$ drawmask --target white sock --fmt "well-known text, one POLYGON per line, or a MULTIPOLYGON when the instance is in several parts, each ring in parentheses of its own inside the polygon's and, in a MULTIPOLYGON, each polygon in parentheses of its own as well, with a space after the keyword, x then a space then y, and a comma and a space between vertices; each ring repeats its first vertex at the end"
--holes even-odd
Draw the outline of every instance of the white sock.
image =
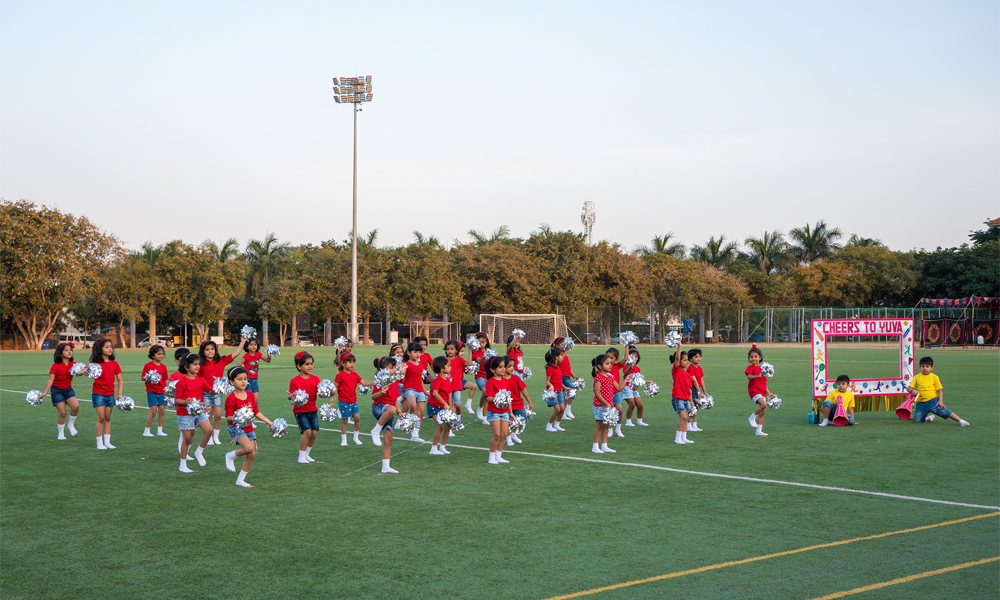
POLYGON ((496 458, 496 452, 495 452, 490 451, 489 456, 488 463, 491 464, 498 464, 496 458))
POLYGON ((382 459, 382 473, 396 474, 398 471, 390 467, 390 459, 382 459))
POLYGON ((561 427, 561 421, 556 421, 555 425, 554 426, 557 431, 565 431, 564 428, 561 427))
POLYGON ((221 444, 219 437, 220 433, 220 429, 214 429, 213 435, 213 439, 216 444, 221 444))
POLYGON ((694 443, 693 441, 689 440, 687 436, 687 432, 683 432, 683 439, 686 444, 689 444, 694 443))
POLYGON ((183 434, 181 431, 178 442, 178 452, 180 452, 182 447, 183 438, 183 434))
POLYGON ((103 437, 101 436, 97 436, 96 439, 97 445, 97 449, 106 449, 103 442, 103 437))
POLYGON ((162 427, 158 427, 157 430, 157 436, 165 436, 167 435, 164 431, 162 427))
MULTIPOLYGON (((145 427, 147 428, 144 428, 143 436, 150 437, 154 435, 151 432, 149 427, 145 427)), ((61 425, 60 428, 62 427, 61 425)))
POLYGON ((312 446, 309 446, 305 451, 305 457, 308 462, 317 462, 316 459, 311 459, 311 454, 312 446))
POLYGON ((594 443, 592 448, 592 452, 597 453, 603 453, 603 452, 600 447, 600 443, 594 443))
POLYGON ((57 422, 58 434, 58 439, 65 439, 64 431, 65 427, 65 424, 58 424, 57 422))
POLYGON ((829 420, 828 418, 824 418, 820 424, 820 426, 828 426, 829 422, 829 420))
POLYGON ((631 418, 627 418, 625 422, 625 425, 628 426, 633 426, 631 418))
POLYGON ((680 431, 676 431, 675 436, 675 443, 678 444, 684 444, 683 433, 680 431))
POLYGON ((758 425, 756 429, 756 431, 755 435, 765 437, 769 434, 764 433, 762 429, 762 425, 758 425))
POLYGON ((510 462, 502 458, 502 451, 497 451, 495 454, 496 461, 499 463, 508 463, 510 462))
POLYGON ((69 417, 68 424, 71 430, 71 432, 74 428, 75 422, 78 417, 76 416, 70 415, 69 417))
POLYGON ((236 485, 243 487, 252 487, 245 482, 245 478, 248 472, 240 470, 237 481, 236 480, 236 485))
POLYGON ((959 422, 960 426, 969 426, 970 424, 969 422, 961 418, 959 422))
POLYGON ((346 434, 342 434, 342 438, 341 445, 344 446, 348 445, 347 439, 347 435, 346 434))
POLYGON ((552 423, 547 423, 546 427, 546 431, 557 431, 554 427, 552 423))
POLYGON ((601 450, 606 453, 615 453, 617 452, 609 447, 608 447, 607 443, 603 443, 601 447, 601 450))
POLYGON ((180 461, 179 471, 186 473, 191 473, 195 471, 193 471, 187 467, 187 459, 185 458, 181 458, 180 461))
POLYGON ((110 434, 104 434, 103 436, 104 446, 108 449, 115 449, 115 447, 111 445, 110 440, 110 434))
POLYGON ((310 462, 306 456, 306 451, 300 450, 299 453, 298 461, 297 462, 305 464, 307 464, 310 462))

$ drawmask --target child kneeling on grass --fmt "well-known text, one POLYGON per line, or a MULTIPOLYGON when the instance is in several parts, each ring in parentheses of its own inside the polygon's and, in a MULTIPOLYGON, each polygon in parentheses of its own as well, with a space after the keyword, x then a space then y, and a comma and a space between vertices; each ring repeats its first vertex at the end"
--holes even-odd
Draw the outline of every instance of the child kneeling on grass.
POLYGON ((241 428, 234 424, 232 420, 236 412, 243 408, 251 408, 255 417, 271 426, 274 424, 259 412, 256 400, 256 395, 248 390, 249 383, 248 370, 241 366, 229 369, 227 376, 230 383, 236 389, 225 399, 225 415, 227 419, 227 429, 232 439, 232 444, 241 446, 237 450, 226 453, 225 458, 226 466, 230 471, 235 472, 235 459, 239 456, 244 456, 244 461, 236 482, 236 486, 247 487, 254 487, 244 480, 254 459, 256 451, 256 438, 252 421, 247 425, 241 428))
POLYGON ((957 421, 962 426, 967 426, 971 424, 962 419, 946 407, 943 401, 943 387, 938 376, 932 373, 934 360, 930 357, 922 357, 919 362, 920 372, 911 380, 908 390, 911 394, 916 393, 917 397, 914 403, 913 416, 914 423, 922 423, 933 420, 934 415, 957 421))
POLYGON ((853 392, 849 390, 850 380, 847 375, 839 375, 836 380, 836 389, 830 392, 827 398, 821 405, 823 417, 820 426, 824 427, 830 424, 831 417, 835 414, 838 402, 843 404, 848 420, 848 425, 853 425, 857 424, 854 417, 855 400, 853 392))

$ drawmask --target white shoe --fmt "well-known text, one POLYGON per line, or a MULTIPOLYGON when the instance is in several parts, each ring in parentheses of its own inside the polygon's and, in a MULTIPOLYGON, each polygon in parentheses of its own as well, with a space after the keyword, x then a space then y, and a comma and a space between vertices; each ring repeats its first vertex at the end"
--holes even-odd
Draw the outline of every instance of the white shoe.
POLYGON ((616 450, 614 450, 609 447, 605 444, 603 444, 601 448, 601 450, 605 453, 616 453, 616 450))
POLYGON ((444 454, 439 451, 438 451, 436 447, 432 447, 428 454, 433 455, 442 455, 444 454))
POLYGON ((637 421, 638 426, 642 426, 647 427, 650 425, 645 423, 644 423, 641 419, 637 421))
POLYGON ((482 426, 483 425, 489 426, 489 422, 487 420, 483 419, 481 422, 482 426))
POLYGON ((384 474, 396 474, 400 473, 396 470, 389 467, 383 467, 382 471, 380 471, 384 474))
POLYGON ((439 446, 439 451, 442 453, 440 454, 449 455, 451 454, 449 450, 448 452, 444 446, 439 446))
POLYGON ((821 427, 825 427, 829 424, 827 419, 825 419, 818 425, 821 427))
POLYGON ((207 443, 205 447, 209 446, 216 445, 216 443, 214 439, 214 434, 207 443))
POLYGON ((472 403, 471 399, 468 399, 465 404, 465 409, 466 407, 467 412, 471 414, 473 411, 471 401, 472 403))
POLYGON ((234 462, 236 457, 235 452, 236 451, 226 452, 225 458, 226 468, 232 472, 236 471, 234 462))
POLYGON ((759 429, 759 430, 756 431, 755 435, 763 437, 767 437, 768 435, 768 434, 759 429))
POLYGON ((569 411, 568 410, 564 412, 563 417, 564 420, 573 420, 575 419, 575 415, 574 415, 569 411))
POLYGON ((67 428, 71 436, 76 436, 78 432, 75 427, 71 424, 67 424, 67 428))
POLYGON ((620 438, 624 438, 625 437, 623 433, 621 431, 619 426, 617 429, 616 427, 615 435, 620 438))
POLYGON ((596 453, 600 454, 605 452, 600 448, 598 447, 592 447, 592 453, 596 453))
POLYGON ((565 431, 565 429, 560 426, 559 422, 556 422, 554 426, 557 431, 565 431))
POLYGON ((167 433, 163 432, 158 430, 158 431, 156 434, 156 436, 160 436, 167 437, 168 435, 167 433))
POLYGON ((354 443, 357 445, 362 445, 362 442, 360 438, 358 433, 356 433, 354 437, 354 443))
POLYGON ((548 423, 546 426, 545 431, 556 432, 559 430, 555 429, 551 423, 548 423))
POLYGON ((757 428, 757 418, 756 414, 751 414, 751 415, 748 419, 750 426, 754 428, 757 428))
POLYGON ((691 444, 695 443, 694 441, 690 440, 685 437, 683 441, 684 441, 685 444, 691 444))
POLYGON ((116 449, 116 447, 109 442, 104 443, 105 449, 116 449))
POLYGON ((509 463, 509 461, 498 456, 496 459, 497 463, 509 463))
POLYGON ((203 454, 196 451, 195 453, 195 457, 199 465, 203 467, 207 464, 203 454))
POLYGON ((515 444, 510 435, 506 439, 506 446, 514 446, 515 444))
POLYGON ((517 443, 519 444, 523 443, 521 439, 516 435, 512 434, 510 437, 517 443))
POLYGON ((182 461, 179 468, 179 471, 183 473, 193 473, 194 471, 188 468, 186 464, 186 461, 182 461))
POLYGON ((426 441, 421 438, 418 435, 414 434, 415 435, 411 435, 411 440, 409 441, 418 442, 422 442, 426 441))
POLYGON ((380 438, 381 426, 377 425, 371 430, 371 434, 374 445, 378 446, 382 446, 382 442, 380 438))
POLYGON ((499 464, 494 456, 488 459, 488 464, 499 464))
POLYGON ((307 453, 305 457, 306 459, 309 463, 316 462, 317 462, 316 459, 312 459, 310 455, 307 453))
POLYGON ((155 437, 155 434, 151 433, 147 428, 143 433, 142 436, 145 437, 155 437))
POLYGON ((476 413, 477 418, 480 420, 485 421, 485 417, 483 413, 481 408, 477 408, 476 413))
POLYGON ((927 422, 931 422, 934 421, 935 417, 936 416, 932 414, 928 414, 925 419, 927 422))
POLYGON ((627 427, 634 427, 635 425, 630 421, 626 421, 624 425, 627 427))
POLYGON ((310 462, 306 457, 302 457, 297 460, 297 462, 301 464, 309 464, 310 462))
POLYGON ((344 447, 348 446, 348 443, 346 439, 347 438, 343 439, 342 438, 341 446, 344 447))

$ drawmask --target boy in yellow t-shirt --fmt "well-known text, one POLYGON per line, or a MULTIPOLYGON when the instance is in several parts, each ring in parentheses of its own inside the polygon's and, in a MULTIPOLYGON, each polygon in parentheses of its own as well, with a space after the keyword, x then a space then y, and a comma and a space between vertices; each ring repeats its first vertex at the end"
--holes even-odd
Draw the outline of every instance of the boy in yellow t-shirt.
POLYGON ((911 394, 916 394, 913 411, 913 419, 915 423, 923 423, 927 421, 929 415, 936 415, 946 419, 951 419, 959 422, 960 426, 967 426, 971 424, 945 407, 943 400, 943 388, 938 377, 932 373, 934 360, 930 357, 922 357, 919 362, 920 372, 911 380, 908 390, 911 394))
POLYGON ((850 380, 847 375, 840 375, 836 380, 836 389, 830 392, 827 398, 822 404, 823 420, 819 426, 829 426, 831 414, 835 413, 838 401, 842 402, 848 417, 848 425, 853 425, 857 424, 854 418, 854 413, 855 401, 853 392, 849 390, 850 380))

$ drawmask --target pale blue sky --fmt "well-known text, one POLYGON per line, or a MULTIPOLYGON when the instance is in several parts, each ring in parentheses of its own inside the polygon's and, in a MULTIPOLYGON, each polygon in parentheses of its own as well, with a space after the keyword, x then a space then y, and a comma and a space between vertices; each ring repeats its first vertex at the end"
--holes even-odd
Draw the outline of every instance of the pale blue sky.
POLYGON ((519 3, 307 2, 6 2, 0 7, 0 197, 28 199, 86 215, 134 248, 143 242, 262 237, 268 230, 295 244, 345 238, 351 218, 352 109, 332 102, 331 77, 372 74, 375 100, 359 115, 359 229, 379 228, 382 244, 409 243, 414 229, 449 240, 507 223, 515 235, 526 236, 541 223, 578 231, 583 200, 597 203, 595 236, 631 246, 671 230, 688 246, 719 234, 738 239, 772 229, 787 230, 820 219, 899 249, 958 245, 988 217, 1000 216, 1000 13, 996 2, 531 2, 519 3))

